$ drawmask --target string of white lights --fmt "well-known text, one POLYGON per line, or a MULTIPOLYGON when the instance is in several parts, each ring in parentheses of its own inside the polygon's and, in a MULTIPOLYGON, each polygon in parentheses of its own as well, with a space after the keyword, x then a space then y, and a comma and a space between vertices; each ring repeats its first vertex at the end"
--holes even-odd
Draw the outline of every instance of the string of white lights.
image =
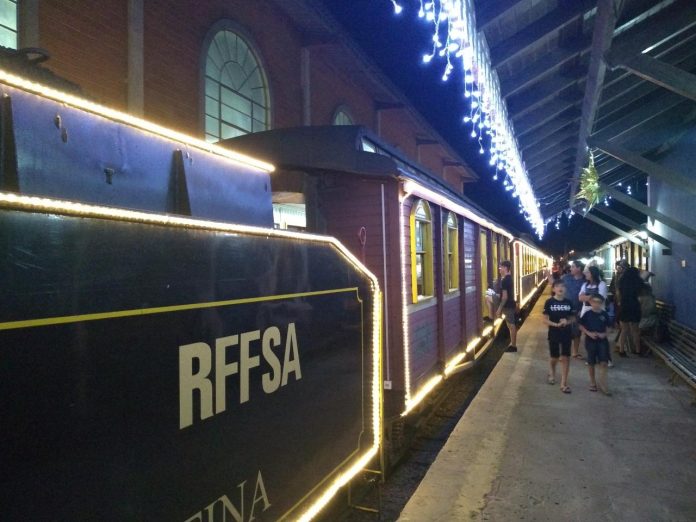
MULTIPOLYGON (((503 185, 519 202, 520 211, 540 237, 544 234, 545 224, 520 155, 500 89, 498 77, 492 67, 488 49, 484 39, 479 37, 476 29, 473 0, 419 0, 418 17, 433 26, 432 51, 422 57, 426 63, 437 57, 444 59, 446 63, 442 79, 447 82, 456 65, 460 62, 464 75, 464 96, 469 103, 469 112, 464 118, 464 122, 471 125, 471 137, 478 140, 480 155, 489 152, 489 164, 495 168, 494 180, 498 180, 499 172, 503 174, 503 185)), ((403 12, 403 0, 391 0, 396 14, 403 12)))

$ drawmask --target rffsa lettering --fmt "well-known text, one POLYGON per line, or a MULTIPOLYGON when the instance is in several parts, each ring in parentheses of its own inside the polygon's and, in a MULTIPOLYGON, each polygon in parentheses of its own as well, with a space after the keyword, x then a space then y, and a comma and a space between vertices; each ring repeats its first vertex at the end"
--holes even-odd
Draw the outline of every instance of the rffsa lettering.
POLYGON ((295 323, 289 323, 284 343, 280 328, 273 326, 263 331, 257 330, 215 339, 215 355, 209 345, 203 341, 180 346, 179 352, 180 430, 193 424, 194 391, 197 390, 200 398, 200 419, 203 420, 226 411, 227 388, 228 379, 234 376, 238 390, 239 404, 250 401, 250 380, 258 386, 259 382, 264 393, 269 394, 276 392, 281 386, 287 385, 291 374, 296 381, 302 378, 295 323), (259 371, 251 371, 261 365, 261 356, 271 369, 259 376, 259 371), (284 356, 282 363, 274 349, 284 344, 284 356), (211 376, 214 359, 214 377, 211 376))

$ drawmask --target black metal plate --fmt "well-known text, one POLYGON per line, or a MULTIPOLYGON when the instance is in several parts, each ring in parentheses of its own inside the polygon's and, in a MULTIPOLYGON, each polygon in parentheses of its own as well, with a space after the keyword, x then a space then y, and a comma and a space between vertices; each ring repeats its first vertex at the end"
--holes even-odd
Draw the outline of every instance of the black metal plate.
MULTIPOLYGON (((369 283, 332 246, 295 239, 276 239, 84 218, 3 211, 0 217, 0 245, 5 254, 0 262, 0 410, 3 419, 0 434, 0 493, 3 517, 9 520, 186 520, 212 510, 214 520, 222 520, 223 496, 247 519, 274 520, 282 516, 347 459, 372 444, 370 394, 371 297, 369 283), (199 360, 180 362, 181 346, 204 342, 213 368, 209 372, 213 411, 217 394, 215 375, 216 339, 277 326, 283 339, 275 351, 283 367, 289 323, 295 326, 301 372, 288 372, 286 384, 267 394, 263 388, 263 374, 274 375, 258 340, 250 343, 249 356, 259 356, 258 367, 249 368, 248 401, 240 402, 240 371, 226 378, 226 409, 201 421, 201 392, 192 391, 192 425, 180 429, 180 371, 202 372, 199 360), (77 316, 41 326, 15 323, 20 321, 77 316), (265 498, 260 489, 259 472, 265 488, 265 498), (116 318, 116 311, 133 311, 116 318)), ((242 362, 239 345, 227 349, 226 363, 242 362)))

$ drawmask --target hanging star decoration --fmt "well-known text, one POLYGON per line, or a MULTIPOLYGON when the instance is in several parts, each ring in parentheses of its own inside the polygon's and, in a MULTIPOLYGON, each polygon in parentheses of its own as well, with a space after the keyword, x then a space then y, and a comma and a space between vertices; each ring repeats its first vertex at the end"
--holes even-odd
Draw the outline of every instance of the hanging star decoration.
POLYGON ((601 195, 598 173, 594 163, 594 158, 592 153, 590 153, 588 166, 582 170, 580 181, 580 189, 577 195, 578 199, 584 199, 587 203, 587 209, 588 211, 599 202, 601 195))

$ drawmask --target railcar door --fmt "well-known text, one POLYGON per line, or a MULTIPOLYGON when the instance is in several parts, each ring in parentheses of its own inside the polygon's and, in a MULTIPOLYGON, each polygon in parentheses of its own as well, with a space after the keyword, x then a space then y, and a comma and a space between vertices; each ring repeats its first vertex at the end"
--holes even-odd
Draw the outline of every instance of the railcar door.
POLYGON ((485 298, 489 283, 488 266, 487 230, 480 230, 479 236, 480 273, 481 275, 480 283, 481 293, 480 303, 481 309, 481 317, 482 317, 488 314, 486 301, 485 298))

